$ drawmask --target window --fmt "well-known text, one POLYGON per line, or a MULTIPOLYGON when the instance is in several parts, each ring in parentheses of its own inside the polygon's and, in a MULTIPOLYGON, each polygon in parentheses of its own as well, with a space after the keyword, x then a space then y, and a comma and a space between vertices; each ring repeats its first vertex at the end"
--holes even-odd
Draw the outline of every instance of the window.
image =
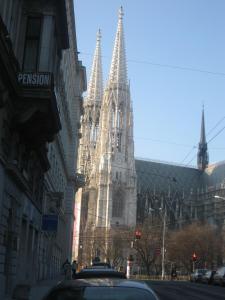
POLYGON ((112 103, 112 128, 115 128, 115 105, 116 104, 112 103))
MULTIPOLYGON (((124 206, 125 196, 124 190, 120 187, 119 187, 113 191, 113 202, 112 213, 112 217, 122 217, 123 215, 124 206)), ((119 179, 118 174, 119 176, 118 171, 116 175, 119 179)))
POLYGON ((36 71, 38 66, 39 48, 40 41, 41 27, 41 21, 42 21, 41 17, 28 17, 27 22, 27 27, 25 41, 24 55, 23 64, 23 69, 27 71, 36 71))

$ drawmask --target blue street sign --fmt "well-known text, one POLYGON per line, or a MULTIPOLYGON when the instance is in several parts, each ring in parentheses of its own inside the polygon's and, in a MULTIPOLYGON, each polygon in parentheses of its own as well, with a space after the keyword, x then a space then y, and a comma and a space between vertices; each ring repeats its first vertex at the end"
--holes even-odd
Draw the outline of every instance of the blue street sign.
POLYGON ((54 215, 52 214, 50 215, 43 215, 42 218, 42 230, 44 231, 57 232, 58 222, 58 215, 54 215))

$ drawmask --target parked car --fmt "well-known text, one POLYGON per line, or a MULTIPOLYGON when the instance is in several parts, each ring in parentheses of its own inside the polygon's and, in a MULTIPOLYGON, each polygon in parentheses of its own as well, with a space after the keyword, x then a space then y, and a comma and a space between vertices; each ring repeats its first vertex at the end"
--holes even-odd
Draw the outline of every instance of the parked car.
POLYGON ((93 262, 91 267, 96 268, 112 268, 112 267, 109 263, 101 262, 93 262))
POLYGON ((217 271, 214 270, 209 270, 204 274, 202 275, 201 282, 203 283, 212 284, 215 272, 217 271))
POLYGON ((47 295, 43 300, 69 300, 73 299, 86 300, 112 300, 137 300, 159 300, 159 299, 152 289, 144 283, 122 279, 114 278, 97 278, 93 279, 83 279, 71 280, 63 282, 54 287, 47 295))
POLYGON ((225 284, 225 266, 218 268, 215 273, 213 278, 213 282, 214 284, 218 284, 222 286, 224 286, 225 284))
POLYGON ((92 267, 88 268, 85 268, 80 271, 80 272, 75 274, 73 278, 73 279, 92 278, 117 278, 126 279, 126 277, 125 273, 116 271, 115 269, 109 268, 97 268, 92 267))
POLYGON ((192 273, 191 273, 190 277, 190 281, 193 282, 201 282, 202 276, 209 270, 205 269, 197 269, 192 273))

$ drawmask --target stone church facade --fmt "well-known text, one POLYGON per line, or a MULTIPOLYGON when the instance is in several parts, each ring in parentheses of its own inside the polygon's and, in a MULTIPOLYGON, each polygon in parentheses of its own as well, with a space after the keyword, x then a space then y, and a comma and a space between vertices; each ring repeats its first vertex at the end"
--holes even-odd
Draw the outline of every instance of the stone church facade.
MULTIPOLYGON (((108 81, 104 90, 103 89, 101 53, 101 35, 99 30, 97 37, 97 42, 87 96, 84 102, 84 113, 81 123, 81 131, 82 137, 80 141, 79 160, 79 172, 85 174, 86 180, 86 184, 85 188, 79 190, 76 199, 76 212, 75 237, 82 236, 81 232, 101 232, 101 236, 105 235, 106 231, 115 228, 125 228, 134 227, 136 223, 136 178, 134 154, 133 129, 133 117, 132 104, 130 98, 130 88, 127 76, 127 72, 123 23, 123 11, 121 7, 119 14, 119 18, 112 59, 108 81)), ((84 245, 84 240, 79 243, 84 245)))
MULTIPOLYGON (((86 186, 78 191, 75 204, 75 216, 73 256, 83 262, 88 263, 95 256, 101 256, 101 259, 106 259, 106 251, 103 247, 110 247, 110 240, 115 232, 119 234, 135 227, 150 216, 165 213, 167 226, 173 229, 195 221, 207 222, 222 227, 225 219, 225 201, 221 198, 225 197, 225 162, 209 165, 205 128, 204 109, 202 113, 202 117, 200 139, 197 156, 197 167, 192 167, 150 160, 134 159, 133 125, 133 114, 127 72, 123 25, 123 12, 121 7, 119 14, 118 25, 109 75, 105 90, 103 86, 101 52, 101 32, 97 33, 97 41, 87 95, 84 101, 84 114, 81 121, 81 134, 78 163, 79 167, 79 172, 84 174, 86 179, 86 186)), ((124 253, 125 258, 128 253, 124 253)))

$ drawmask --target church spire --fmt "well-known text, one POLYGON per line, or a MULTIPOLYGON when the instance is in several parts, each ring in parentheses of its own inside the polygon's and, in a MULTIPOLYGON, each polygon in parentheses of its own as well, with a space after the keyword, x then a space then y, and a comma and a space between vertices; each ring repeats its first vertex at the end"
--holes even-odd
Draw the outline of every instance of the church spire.
POLYGON ((109 79, 108 85, 115 84, 123 83, 127 84, 127 68, 126 64, 125 45, 124 37, 123 24, 123 14, 124 16, 122 5, 119 10, 119 17, 117 30, 114 47, 111 65, 109 79))
POLYGON ((197 161, 198 167, 200 170, 204 170, 208 165, 208 156, 207 145, 205 132, 205 128, 204 111, 204 106, 202 110, 202 115, 201 130, 199 146, 198 150, 198 154, 197 161))
POLYGON ((101 32, 99 28, 97 35, 97 40, 92 67, 90 79, 88 87, 87 100, 97 102, 101 102, 103 93, 103 87, 102 70, 101 51, 101 32))

